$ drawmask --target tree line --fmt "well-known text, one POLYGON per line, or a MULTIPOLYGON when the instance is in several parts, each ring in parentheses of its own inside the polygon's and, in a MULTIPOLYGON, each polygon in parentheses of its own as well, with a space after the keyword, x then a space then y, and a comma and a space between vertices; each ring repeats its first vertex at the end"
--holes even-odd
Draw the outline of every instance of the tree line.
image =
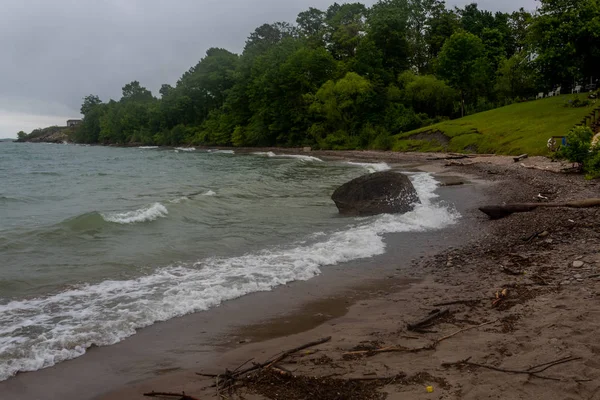
POLYGON ((600 61, 600 0, 542 0, 535 14, 522 9, 509 13, 482 11, 476 4, 450 9, 441 0, 381 0, 370 8, 360 3, 333 4, 326 11, 312 8, 299 14, 294 24, 283 22, 262 25, 249 35, 242 53, 236 54, 222 48, 210 48, 198 63, 183 74, 174 86, 163 84, 158 98, 136 81, 123 86, 121 100, 104 102, 96 95, 86 96, 80 110, 84 118, 74 137, 77 142, 106 144, 258 146, 313 146, 325 149, 390 148, 391 136, 447 119, 455 118, 535 97, 536 93, 562 86, 563 90, 596 74, 600 61))

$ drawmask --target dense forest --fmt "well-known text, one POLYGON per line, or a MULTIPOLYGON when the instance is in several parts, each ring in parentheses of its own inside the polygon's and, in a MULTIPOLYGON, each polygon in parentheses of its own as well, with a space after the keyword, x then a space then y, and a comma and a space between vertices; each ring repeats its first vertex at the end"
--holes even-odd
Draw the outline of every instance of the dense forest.
POLYGON ((85 118, 73 137, 78 142, 108 144, 258 146, 312 146, 325 149, 371 148, 388 149, 393 135, 447 119, 451 119, 516 102, 534 99, 537 93, 561 87, 564 94, 574 86, 597 78, 600 73, 600 0, 540 0, 538 9, 531 13, 522 9, 509 13, 494 13, 479 9, 476 4, 450 9, 440 0, 382 0, 369 8, 359 3, 333 4, 326 11, 312 8, 299 14, 295 23, 279 22, 262 25, 249 35, 241 55, 219 48, 210 48, 198 63, 182 75, 175 86, 163 84, 158 98, 136 81, 124 85, 121 100, 104 102, 96 95, 85 96, 81 111, 85 118))

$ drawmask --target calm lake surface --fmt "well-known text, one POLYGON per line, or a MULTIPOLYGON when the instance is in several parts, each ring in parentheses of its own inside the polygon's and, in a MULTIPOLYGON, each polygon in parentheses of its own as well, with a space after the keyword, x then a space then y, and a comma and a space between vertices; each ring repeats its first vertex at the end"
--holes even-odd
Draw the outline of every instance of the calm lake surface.
POLYGON ((83 354, 90 345, 112 345, 153 323, 218 306, 221 302, 297 280, 308 280, 328 266, 385 253, 384 233, 436 230, 456 222, 460 215, 436 200, 437 182, 427 173, 409 174, 423 202, 407 215, 363 218, 340 218, 330 196, 337 186, 364 174, 390 168, 385 164, 365 164, 323 161, 308 155, 293 156, 270 153, 236 154, 231 151, 197 151, 190 149, 118 148, 0 142, 0 380, 5 380, 19 371, 34 371, 83 354))

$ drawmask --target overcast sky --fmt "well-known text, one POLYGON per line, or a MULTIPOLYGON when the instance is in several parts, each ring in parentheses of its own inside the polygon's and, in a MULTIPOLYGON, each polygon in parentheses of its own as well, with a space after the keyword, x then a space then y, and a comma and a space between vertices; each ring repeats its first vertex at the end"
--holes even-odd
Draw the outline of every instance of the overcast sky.
MULTIPOLYGON (((83 97, 89 94, 98 94, 103 101, 120 98, 122 85, 137 80, 156 94, 162 83, 174 84, 182 73, 198 62, 209 47, 222 47, 235 52, 240 52, 249 33, 262 23, 280 21, 294 22, 298 13, 314 6, 324 10, 335 0, 0 0, 0 137, 14 137, 19 130, 30 131, 35 128, 53 125, 65 125, 66 119, 79 117, 79 108, 83 97)), ((480 8, 495 11, 512 11, 522 7, 532 10, 536 7, 535 0, 478 0, 480 8)), ((461 6, 473 2, 467 0, 447 0, 447 4, 461 6)), ((361 1, 370 7, 375 0, 361 1)))

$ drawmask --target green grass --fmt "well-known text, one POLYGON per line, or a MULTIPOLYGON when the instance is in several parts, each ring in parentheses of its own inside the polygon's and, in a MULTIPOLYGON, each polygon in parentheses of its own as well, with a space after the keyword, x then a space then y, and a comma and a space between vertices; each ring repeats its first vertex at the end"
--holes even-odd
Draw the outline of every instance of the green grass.
POLYGON ((397 151, 441 151, 489 153, 516 155, 526 153, 533 155, 546 155, 548 151, 546 145, 548 139, 552 136, 564 136, 599 104, 578 108, 563 107, 568 100, 576 98, 570 94, 528 102, 515 104, 465 117, 460 119, 444 122, 394 136, 394 144, 393 149, 397 151), (410 138, 416 134, 430 131, 440 131, 450 139, 449 143, 441 143, 435 139, 429 140, 423 140, 423 134, 417 140, 410 138))

